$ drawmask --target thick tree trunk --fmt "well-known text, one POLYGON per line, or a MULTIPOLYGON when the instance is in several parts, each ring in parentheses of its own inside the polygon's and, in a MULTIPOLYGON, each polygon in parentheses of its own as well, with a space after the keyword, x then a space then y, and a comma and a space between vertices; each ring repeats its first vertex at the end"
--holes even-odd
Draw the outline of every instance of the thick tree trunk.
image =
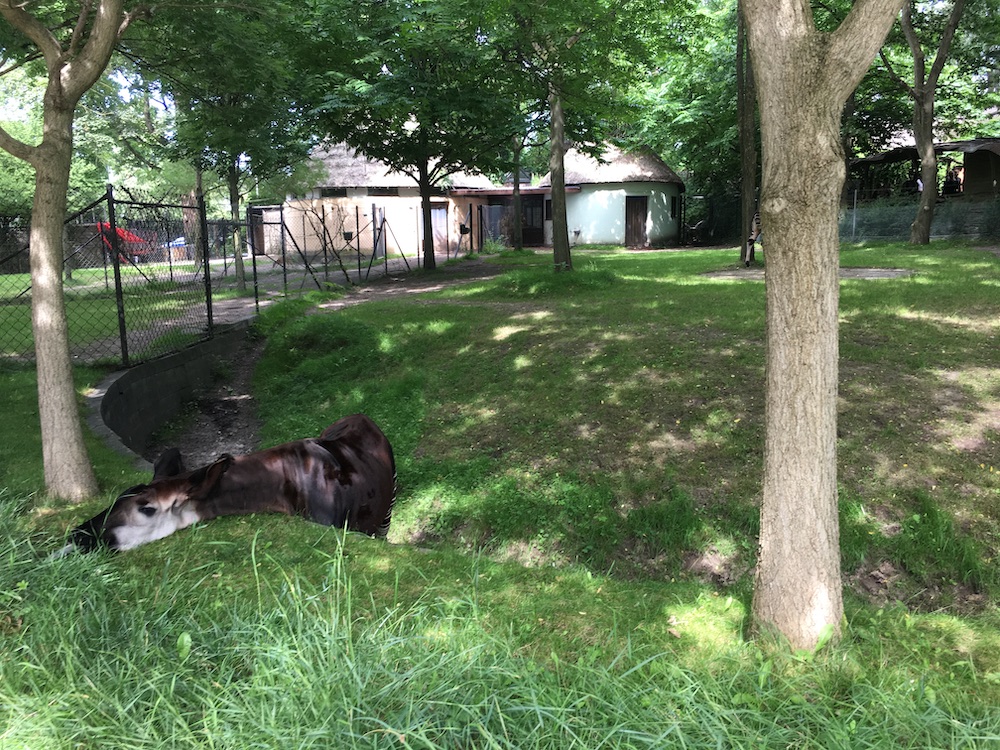
POLYGON ((556 271, 572 270, 567 218, 564 159, 566 147, 565 140, 565 122, 562 101, 556 89, 551 86, 549 97, 551 120, 551 137, 549 166, 551 182, 554 266, 556 271))
POLYGON ((85 449, 70 358, 67 318, 62 284, 63 246, 63 225, 66 213, 66 199, 72 153, 72 107, 68 111, 54 102, 45 104, 45 137, 37 152, 35 191, 30 233, 30 258, 32 282, 32 326, 35 345, 39 408, 45 482, 49 495, 77 502, 97 493, 97 484, 85 449))
POLYGON ((796 648, 815 644, 825 629, 839 630, 842 613, 838 518, 836 432, 837 419, 839 252, 836 217, 844 176, 844 163, 839 143, 838 112, 829 110, 802 129, 773 123, 763 135, 763 151, 776 158, 765 158, 761 207, 762 219, 768 230, 766 296, 767 301, 764 500, 761 512, 760 550, 753 603, 753 616, 759 625, 777 628, 796 648))
POLYGON ((839 131, 841 108, 873 59, 903 0, 858 0, 839 29, 830 35, 816 31, 808 0, 774 3, 769 0, 745 0, 747 27, 760 109, 763 167, 760 209, 768 234, 764 481, 759 551, 752 608, 755 629, 781 633, 793 648, 813 648, 826 636, 839 633, 843 612, 839 544, 836 444, 838 355, 838 203, 846 172, 839 131))
POLYGON ((237 282, 237 286, 240 291, 245 291, 247 287, 243 254, 244 245, 242 228, 243 224, 241 213, 241 197, 239 187, 239 171, 235 161, 230 167, 227 179, 231 213, 232 235, 235 273, 237 282))
POLYGON ((63 233, 72 151, 73 114, 78 101, 103 73, 119 35, 126 29, 131 18, 123 13, 123 0, 101 0, 80 4, 79 19, 67 50, 27 8, 31 4, 0 1, 0 16, 44 57, 48 77, 43 102, 43 137, 37 147, 18 141, 0 127, 0 147, 34 166, 36 177, 30 243, 32 282, 32 323, 35 345, 44 472, 47 492, 61 499, 79 500, 96 493, 97 484, 85 450, 72 375, 66 313, 61 276, 63 256, 63 233))
POLYGON ((419 165, 418 174, 418 184, 421 201, 421 216, 422 226, 423 260, 425 270, 436 270, 435 247, 431 206, 431 185, 429 175, 429 167, 426 160, 419 165))

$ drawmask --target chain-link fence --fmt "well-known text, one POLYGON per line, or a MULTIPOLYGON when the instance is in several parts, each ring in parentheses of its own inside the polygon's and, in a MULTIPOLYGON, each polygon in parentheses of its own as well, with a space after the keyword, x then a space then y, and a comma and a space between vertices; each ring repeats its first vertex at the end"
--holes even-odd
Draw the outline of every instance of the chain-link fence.
MULTIPOLYGON (((906 240, 917 213, 917 200, 914 196, 862 201, 858 194, 851 193, 849 204, 841 209, 839 228, 841 241, 859 242, 870 240, 906 240)), ((970 200, 964 197, 940 198, 935 206, 931 230, 932 238, 958 238, 990 240, 1000 237, 1000 200, 970 200)))
POLYGON ((362 283, 373 275, 380 275, 392 270, 409 270, 419 266, 420 257, 415 247, 409 251, 398 241, 383 209, 374 205, 363 213, 359 206, 346 207, 321 205, 317 207, 254 206, 248 211, 249 245, 256 289, 292 293, 324 288, 329 284, 350 285, 362 283))
MULTIPOLYGON (((203 198, 191 194, 175 201, 154 200, 130 190, 109 187, 106 194, 66 220, 64 231, 64 289, 73 361, 131 366, 210 337, 217 323, 246 318, 268 297, 324 288, 329 284, 350 285, 363 283, 373 276, 410 271, 421 264, 420 248, 409 237, 406 247, 398 240, 385 210, 377 205, 310 208, 250 207, 245 223, 207 220, 203 198)), ((31 322, 31 279, 27 221, 0 218, 0 359, 28 361, 34 356, 31 322)), ((469 252, 460 241, 454 255, 469 252)), ((446 257, 453 255, 445 240, 446 257)))
MULTIPOLYGON (((346 200, 297 201, 281 206, 252 206, 246 213, 252 264, 258 288, 287 294, 322 288, 328 284, 351 285, 364 283, 373 276, 409 271, 422 265, 422 227, 419 215, 408 210, 346 200), (418 224, 416 232, 411 224, 415 219, 418 224)), ((431 204, 431 219, 435 251, 446 259, 461 257, 482 248, 485 241, 493 238, 490 232, 493 225, 500 226, 501 213, 489 225, 482 206, 470 205, 456 217, 457 242, 449 239, 447 207, 431 204)))
MULTIPOLYGON (((114 363, 129 366, 198 341, 212 335, 212 286, 222 287, 233 274, 234 256, 229 228, 225 222, 207 222, 203 200, 193 195, 174 202, 154 201, 120 189, 117 194, 109 187, 106 194, 67 220, 64 229, 64 288, 72 357, 77 361, 114 363)), ((31 280, 29 268, 28 226, 21 222, 7 222, 0 237, 0 356, 10 359, 31 359, 34 350, 31 325, 31 280)))

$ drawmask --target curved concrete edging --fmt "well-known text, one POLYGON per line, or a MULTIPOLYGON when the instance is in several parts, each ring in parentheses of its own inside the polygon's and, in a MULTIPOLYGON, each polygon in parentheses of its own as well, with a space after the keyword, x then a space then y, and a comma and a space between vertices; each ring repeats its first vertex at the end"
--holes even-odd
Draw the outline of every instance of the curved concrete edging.
POLYGON ((135 459, 140 468, 151 470, 151 465, 140 456, 150 436, 163 425, 178 414, 185 405, 194 398, 198 390, 212 382, 214 360, 234 353, 244 341, 251 321, 246 320, 218 327, 213 338, 176 352, 110 375, 87 395, 87 419, 89 428, 115 451, 135 459))

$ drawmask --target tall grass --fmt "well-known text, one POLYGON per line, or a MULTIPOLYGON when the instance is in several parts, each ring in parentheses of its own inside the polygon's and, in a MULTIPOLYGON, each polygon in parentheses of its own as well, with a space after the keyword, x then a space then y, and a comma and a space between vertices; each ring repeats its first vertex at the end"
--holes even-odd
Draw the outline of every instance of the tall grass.
MULTIPOLYGON (((37 749, 81 747, 156 748, 338 747, 343 748, 658 748, 668 747, 987 748, 1000 740, 1000 714, 937 696, 931 681, 909 679, 891 664, 872 670, 851 647, 799 658, 776 656, 735 642, 699 666, 684 665, 671 650, 651 652, 628 645, 612 653, 595 648, 568 661, 553 650, 545 659, 522 655, 518 639, 490 625, 476 586, 432 587, 411 601, 360 606, 351 568, 358 549, 351 535, 328 547, 308 576, 275 560, 255 539, 247 563, 259 570, 249 594, 224 601, 188 571, 166 567, 158 578, 138 576, 102 555, 44 562, 20 536, 12 503, 1 505, 0 633, 6 654, 0 662, 0 747, 37 749)), ((874 638, 869 625, 858 631, 874 638)))

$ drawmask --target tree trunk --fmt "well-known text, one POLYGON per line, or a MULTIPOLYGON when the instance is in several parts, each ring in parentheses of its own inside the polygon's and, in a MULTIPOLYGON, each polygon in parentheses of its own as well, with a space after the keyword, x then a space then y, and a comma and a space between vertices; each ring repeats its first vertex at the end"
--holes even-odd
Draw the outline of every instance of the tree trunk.
POLYGON ((920 160, 920 171, 922 186, 919 196, 919 203, 916 216, 911 226, 909 240, 911 244, 929 244, 935 204, 938 196, 937 183, 937 161, 933 145, 934 99, 933 94, 918 90, 914 105, 914 133, 916 146, 920 160))
POLYGON ((737 92, 739 139, 741 170, 741 248, 740 259, 741 263, 748 263, 755 260, 753 251, 747 240, 751 233, 753 217, 757 210, 757 160, 756 137, 756 93, 752 70, 745 44, 745 30, 743 5, 742 0, 738 4, 737 49, 737 92))
POLYGON ((45 136, 37 151, 35 191, 30 232, 30 259, 32 283, 32 326, 35 345, 40 424, 46 489, 51 496, 78 502, 97 493, 97 484, 85 448, 70 358, 68 328, 61 273, 63 262, 63 225, 66 213, 67 195, 72 154, 72 129, 73 107, 66 108, 47 91, 44 121, 45 136))
POLYGON ((102 0, 80 4, 80 13, 69 49, 63 49, 59 42, 27 8, 29 4, 8 2, 0 4, 0 13, 11 28, 32 44, 46 63, 47 81, 43 104, 43 140, 35 147, 16 140, 0 127, 0 145, 11 154, 31 164, 35 171, 35 191, 30 236, 30 260, 32 279, 32 326, 35 342, 40 421, 46 489, 51 496, 76 501, 97 493, 97 484, 85 449, 70 359, 67 318, 62 284, 63 234, 72 151, 73 114, 78 101, 103 73, 119 35, 127 27, 129 19, 122 12, 122 0, 102 0))
POLYGON ((429 167, 425 159, 418 167, 418 183, 421 202, 421 218, 423 230, 423 257, 425 270, 436 270, 435 248, 431 204, 431 185, 429 175, 429 167))
POLYGON ((839 629, 842 612, 838 520, 836 432, 838 357, 838 243, 836 215, 844 173, 836 113, 827 111, 821 121, 799 130, 785 126, 773 127, 761 134, 765 156, 761 207, 762 219, 768 228, 765 415, 764 498, 761 513, 760 547, 752 614, 759 625, 776 627, 796 647, 815 645, 825 628, 839 629), (789 200, 795 196, 810 196, 809 200, 789 200))
POLYGON ((523 149, 523 140, 519 133, 514 139, 514 166, 512 187, 511 230, 510 242, 512 247, 518 250, 523 249, 523 236, 522 205, 520 185, 521 156, 523 149))
MULTIPOLYGON (((911 88, 897 78, 909 92, 914 102, 913 126, 915 143, 920 160, 920 173, 922 185, 917 214, 911 226, 910 244, 928 244, 936 201, 938 197, 936 155, 933 148, 936 89, 955 34, 964 9, 965 0, 954 0, 951 12, 942 32, 937 51, 929 73, 926 68, 926 57, 920 40, 913 26, 911 14, 911 2, 907 2, 900 19, 900 25, 911 51, 914 65, 914 81, 911 88)), ((890 66, 890 74, 895 75, 890 66)))
POLYGON ((554 266, 556 271, 572 270, 567 218, 564 159, 566 147, 565 140, 565 122, 562 101, 555 87, 550 85, 549 99, 551 119, 551 138, 549 163, 551 186, 554 266))
MULTIPOLYGON (((242 232, 243 222, 240 209, 241 205, 241 198, 239 186, 239 173, 238 166, 234 160, 228 171, 228 188, 231 212, 232 234, 235 272, 238 288, 241 292, 247 290, 244 261, 243 254, 244 245, 242 232)), ((204 272, 208 273, 210 269, 206 268, 204 272)))
POLYGON ((825 636, 839 633, 843 613, 839 545, 836 438, 838 357, 838 203, 846 171, 839 130, 842 107, 873 59, 901 4, 901 0, 858 0, 838 30, 829 35, 816 30, 808 0, 774 3, 769 0, 745 0, 747 29, 759 100, 763 167, 760 209, 768 234, 764 479, 759 552, 752 608, 755 629, 781 633, 793 648, 814 648, 825 636))
POLYGON ((0 126, 0 145, 11 154, 31 164, 35 170, 35 191, 30 236, 32 287, 32 325, 35 342, 40 421, 46 489, 51 496, 76 501, 97 493, 97 485, 85 449, 72 374, 66 313, 61 274, 63 255, 62 237, 72 155, 72 131, 75 106, 84 92, 88 90, 105 70, 118 36, 127 27, 131 17, 124 14, 122 0, 100 0, 80 4, 80 14, 69 49, 63 49, 57 40, 27 8, 28 4, 8 2, 0 4, 0 16, 36 48, 45 61, 48 78, 43 103, 43 138, 36 147, 15 140, 0 126))

